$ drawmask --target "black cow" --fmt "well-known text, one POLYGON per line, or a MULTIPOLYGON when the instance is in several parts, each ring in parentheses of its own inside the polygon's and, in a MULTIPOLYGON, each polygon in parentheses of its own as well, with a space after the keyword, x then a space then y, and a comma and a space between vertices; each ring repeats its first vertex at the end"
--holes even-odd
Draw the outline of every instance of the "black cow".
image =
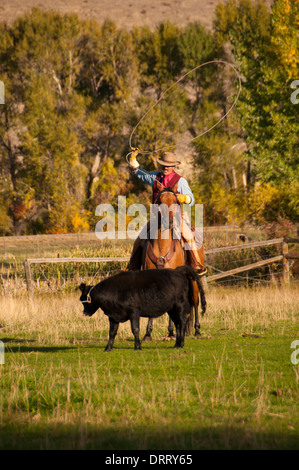
POLYGON ((86 286, 83 282, 79 287, 82 292, 80 299, 84 307, 83 315, 92 316, 100 307, 109 318, 110 325, 109 338, 105 351, 111 351, 116 334, 120 323, 130 320, 132 332, 135 339, 135 350, 141 350, 139 334, 140 317, 147 317, 156 318, 167 312, 176 326, 176 339, 175 348, 182 348, 184 344, 184 337, 187 320, 192 308, 192 291, 191 280, 197 280, 201 296, 202 316, 206 308, 204 292, 199 279, 194 269, 188 266, 182 266, 175 269, 132 271, 125 271, 106 279, 94 286, 86 286))

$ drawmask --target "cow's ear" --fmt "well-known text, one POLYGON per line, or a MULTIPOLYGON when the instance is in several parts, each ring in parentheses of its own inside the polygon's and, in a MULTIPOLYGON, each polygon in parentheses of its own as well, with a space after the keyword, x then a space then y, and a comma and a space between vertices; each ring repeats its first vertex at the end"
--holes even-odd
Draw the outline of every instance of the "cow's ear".
POLYGON ((81 283, 79 287, 79 289, 83 292, 86 287, 86 284, 85 283, 81 283))

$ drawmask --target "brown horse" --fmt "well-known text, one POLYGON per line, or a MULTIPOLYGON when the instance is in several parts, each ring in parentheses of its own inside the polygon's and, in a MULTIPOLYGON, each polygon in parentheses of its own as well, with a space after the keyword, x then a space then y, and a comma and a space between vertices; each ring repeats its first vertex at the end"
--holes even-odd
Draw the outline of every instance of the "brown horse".
MULTIPOLYGON (((168 268, 175 269, 176 267, 185 265, 187 261, 186 251, 183 247, 179 239, 174 238, 173 226, 174 212, 176 205, 180 205, 176 195, 177 185, 172 188, 165 188, 158 182, 159 195, 155 202, 159 207, 159 212, 157 213, 156 226, 154 230, 148 222, 148 236, 147 241, 143 249, 142 260, 142 269, 159 269, 168 268)), ((192 301, 195 313, 195 323, 194 325, 196 338, 200 336, 200 326, 198 317, 199 295, 200 294, 203 315, 205 308, 205 302, 203 288, 200 293, 196 282, 192 280, 193 293, 193 297, 192 301)), ((150 317, 143 341, 147 341, 151 340, 151 334, 153 327, 153 322, 150 317)), ((169 318, 168 334, 169 338, 174 338, 174 327, 173 322, 169 318)), ((189 316, 186 331, 190 335, 193 319, 193 314, 189 316)))

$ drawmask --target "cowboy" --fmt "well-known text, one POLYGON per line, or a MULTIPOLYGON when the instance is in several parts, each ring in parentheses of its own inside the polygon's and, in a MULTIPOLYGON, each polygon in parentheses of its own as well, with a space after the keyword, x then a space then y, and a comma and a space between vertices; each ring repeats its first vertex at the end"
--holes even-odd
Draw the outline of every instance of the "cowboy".
MULTIPOLYGON (((175 170, 181 163, 175 159, 174 153, 166 152, 161 159, 156 158, 161 167, 161 171, 149 172, 141 168, 136 158, 139 152, 137 149, 132 152, 129 162, 130 167, 134 170, 135 175, 143 182, 152 186, 153 190, 152 199, 154 205, 159 193, 159 182, 165 188, 172 188, 177 184, 177 199, 180 204, 188 204, 193 205, 195 201, 193 194, 186 179, 180 176, 175 170)), ((189 220, 187 215, 184 211, 180 219, 181 221, 180 233, 187 249, 187 263, 193 267, 200 276, 204 275, 207 271, 206 267, 202 264, 200 254, 200 247, 196 243, 195 234, 191 229, 189 220)), ((128 267, 128 270, 137 270, 141 269, 142 253, 147 237, 150 221, 142 230, 140 234, 135 241, 128 267)))

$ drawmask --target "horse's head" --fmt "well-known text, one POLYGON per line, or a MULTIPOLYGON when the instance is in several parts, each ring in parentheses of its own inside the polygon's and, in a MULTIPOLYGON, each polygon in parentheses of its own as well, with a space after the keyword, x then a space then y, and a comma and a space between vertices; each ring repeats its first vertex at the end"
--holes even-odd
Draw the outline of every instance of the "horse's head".
POLYGON ((165 204, 169 207, 170 207, 174 204, 180 204, 177 198, 177 190, 178 184, 176 183, 173 187, 165 188, 161 183, 157 182, 157 186, 158 190, 159 191, 158 196, 155 202, 158 205, 165 204))
POLYGON ((170 227, 171 228, 173 224, 173 217, 174 211, 176 206, 180 204, 177 198, 177 184, 171 188, 167 188, 163 187, 159 182, 158 185, 159 193, 155 203, 155 204, 159 205, 159 211, 161 215, 161 220, 163 225, 169 221, 170 227))

